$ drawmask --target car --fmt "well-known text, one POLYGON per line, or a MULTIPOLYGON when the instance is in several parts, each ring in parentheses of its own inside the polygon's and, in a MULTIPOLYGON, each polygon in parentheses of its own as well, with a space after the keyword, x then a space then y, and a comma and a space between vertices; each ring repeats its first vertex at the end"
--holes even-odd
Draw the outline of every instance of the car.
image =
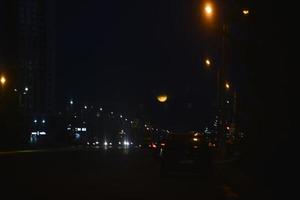
POLYGON ((204 175, 210 175, 212 171, 212 164, 211 153, 206 140, 203 134, 194 132, 189 132, 187 133, 172 133, 166 138, 164 142, 165 146, 162 148, 161 159, 161 175, 166 176, 172 173, 177 172, 189 172, 198 173, 204 175))

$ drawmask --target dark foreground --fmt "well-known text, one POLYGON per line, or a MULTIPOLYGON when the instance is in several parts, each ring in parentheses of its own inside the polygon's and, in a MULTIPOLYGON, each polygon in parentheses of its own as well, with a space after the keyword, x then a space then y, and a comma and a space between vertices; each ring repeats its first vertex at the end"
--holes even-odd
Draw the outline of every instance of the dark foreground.
POLYGON ((216 173, 208 178, 195 174, 176 173, 168 177, 161 177, 159 163, 148 150, 136 149, 129 150, 119 149, 111 149, 107 150, 101 149, 83 149, 72 148, 56 150, 15 152, 9 153, 0 153, 1 173, 1 188, 0 199, 34 198, 43 199, 205 199, 266 199, 253 188, 249 187, 248 183, 235 179, 236 183, 231 184, 226 181, 223 175, 216 173))

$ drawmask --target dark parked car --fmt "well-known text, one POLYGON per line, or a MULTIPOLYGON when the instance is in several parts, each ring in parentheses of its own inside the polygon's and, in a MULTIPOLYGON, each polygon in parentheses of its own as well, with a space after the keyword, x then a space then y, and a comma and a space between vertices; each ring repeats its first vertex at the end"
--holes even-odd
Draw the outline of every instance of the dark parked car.
POLYGON ((169 174, 173 172, 188 172, 199 173, 203 175, 210 175, 212 169, 211 154, 204 136, 200 133, 191 132, 179 134, 173 133, 168 136, 165 140, 165 145, 162 150, 161 161, 161 174, 164 176, 169 174))

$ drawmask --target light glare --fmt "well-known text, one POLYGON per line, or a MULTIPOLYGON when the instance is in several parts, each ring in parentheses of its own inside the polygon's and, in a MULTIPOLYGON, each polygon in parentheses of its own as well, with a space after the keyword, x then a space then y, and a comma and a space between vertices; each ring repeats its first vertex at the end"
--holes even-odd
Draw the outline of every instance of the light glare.
POLYGON ((159 95, 157 98, 157 99, 160 103, 164 103, 168 100, 168 96, 164 94, 165 95, 159 95))

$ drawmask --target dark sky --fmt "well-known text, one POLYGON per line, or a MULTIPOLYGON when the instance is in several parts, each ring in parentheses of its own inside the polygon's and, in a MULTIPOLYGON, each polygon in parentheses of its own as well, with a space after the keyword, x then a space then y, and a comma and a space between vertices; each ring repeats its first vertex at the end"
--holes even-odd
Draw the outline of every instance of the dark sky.
MULTIPOLYGON (((185 120, 184 124, 195 124, 200 127, 210 120, 214 111, 216 88, 216 74, 215 69, 207 71, 203 67, 203 60, 207 55, 215 59, 215 68, 220 62, 220 38, 216 29, 204 25, 201 20, 200 9, 201 1, 171 0, 132 0, 128 1, 118 0, 107 1, 97 0, 87 0, 83 1, 57 1, 56 19, 57 45, 58 98, 61 104, 67 102, 69 98, 85 103, 111 105, 114 109, 138 115, 137 109, 152 119, 174 118, 173 122, 185 120), (171 97, 167 108, 163 108, 155 102, 155 96, 164 91, 171 97)), ((246 66, 242 58, 247 54, 235 49, 247 49, 251 40, 249 36, 253 33, 251 20, 245 21, 239 19, 231 23, 230 33, 235 39, 231 41, 230 54, 239 58, 229 64, 231 68, 231 81, 241 89, 245 80, 246 66)), ((241 5, 232 4, 237 7, 241 5)))
MULTIPOLYGON (((158 0, 150 1, 115 1, 105 1, 88 0, 84 1, 61 1, 57 3, 57 61, 59 85, 59 95, 61 99, 72 98, 88 102, 105 103, 112 102, 121 109, 126 110, 128 105, 134 107, 140 104, 155 110, 155 95, 161 92, 165 92, 170 95, 171 104, 181 105, 183 111, 189 103, 194 103, 197 108, 197 112, 202 111, 203 115, 208 114, 212 105, 212 98, 215 93, 215 89, 213 72, 204 72, 201 65, 203 53, 203 48, 215 45, 216 41, 207 42, 204 34, 199 31, 197 9, 199 3, 192 1, 162 1, 158 0)), ((207 52, 216 53, 217 49, 207 48, 207 52)))

